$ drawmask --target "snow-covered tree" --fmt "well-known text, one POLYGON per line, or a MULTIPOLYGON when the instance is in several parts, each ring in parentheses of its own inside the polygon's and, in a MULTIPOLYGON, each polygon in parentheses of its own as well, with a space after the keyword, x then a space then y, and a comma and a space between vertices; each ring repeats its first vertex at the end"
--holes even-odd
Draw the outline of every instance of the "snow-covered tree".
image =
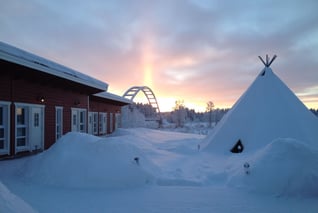
POLYGON ((173 121, 176 125, 176 127, 183 127, 186 120, 186 114, 187 116, 185 105, 183 100, 177 100, 175 103, 174 111, 172 113, 172 117, 173 121))
POLYGON ((121 112, 122 110, 121 123, 123 128, 141 127, 145 127, 146 125, 145 118, 144 114, 139 111, 134 104, 130 104, 132 105, 123 106, 121 112))
POLYGON ((214 103, 212 101, 208 101, 210 102, 207 102, 206 111, 208 113, 208 117, 209 127, 212 127, 212 114, 214 107, 214 103))

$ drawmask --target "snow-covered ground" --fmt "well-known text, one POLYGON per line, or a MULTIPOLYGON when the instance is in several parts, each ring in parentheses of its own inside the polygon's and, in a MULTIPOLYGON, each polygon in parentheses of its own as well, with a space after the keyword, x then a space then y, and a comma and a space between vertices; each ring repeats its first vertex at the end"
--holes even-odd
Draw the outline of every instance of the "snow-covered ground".
POLYGON ((119 129, 111 137, 101 138, 89 135, 77 133, 69 133, 62 138, 48 150, 38 155, 14 160, 0 161, 0 212, 32 212, 318 212, 318 151, 308 147, 296 140, 290 139, 278 139, 271 142, 264 148, 251 155, 237 154, 219 155, 202 149, 203 135, 154 130, 139 128, 119 129), (244 168, 245 163, 249 163, 249 168, 244 168))

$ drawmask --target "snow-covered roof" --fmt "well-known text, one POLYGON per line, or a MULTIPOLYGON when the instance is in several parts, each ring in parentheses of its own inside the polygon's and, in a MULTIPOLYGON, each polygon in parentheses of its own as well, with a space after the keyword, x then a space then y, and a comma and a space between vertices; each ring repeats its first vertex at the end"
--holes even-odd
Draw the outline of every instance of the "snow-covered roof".
POLYGON ((108 85, 107 83, 103 82, 92 77, 59 64, 49 60, 33 54, 0 41, 0 59, 21 65, 43 72, 72 81, 78 83, 85 85, 105 91, 107 91, 108 85))
POLYGON ((123 97, 107 92, 99 92, 101 93, 94 94, 94 96, 102 98, 116 101, 121 102, 128 104, 134 103, 132 101, 123 97))

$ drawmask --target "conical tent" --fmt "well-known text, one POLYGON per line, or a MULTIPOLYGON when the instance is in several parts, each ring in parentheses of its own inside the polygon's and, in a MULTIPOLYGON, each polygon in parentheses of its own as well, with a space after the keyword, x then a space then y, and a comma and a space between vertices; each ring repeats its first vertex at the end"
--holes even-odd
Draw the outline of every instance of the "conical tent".
POLYGON ((274 140, 280 138, 292 138, 303 142, 312 147, 318 148, 318 118, 311 112, 307 108, 296 96, 273 72, 269 66, 272 61, 265 63, 262 59, 265 67, 246 91, 239 99, 232 108, 222 119, 209 135, 205 138, 205 150, 210 151, 214 151, 218 153, 246 153, 253 152, 265 146, 274 140))

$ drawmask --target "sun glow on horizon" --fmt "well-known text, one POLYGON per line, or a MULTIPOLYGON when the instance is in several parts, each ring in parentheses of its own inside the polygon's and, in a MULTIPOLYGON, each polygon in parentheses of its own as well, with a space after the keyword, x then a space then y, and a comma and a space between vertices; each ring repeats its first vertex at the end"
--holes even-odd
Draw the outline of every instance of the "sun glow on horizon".
MULTIPOLYGON (((198 100, 191 98, 185 99, 178 97, 164 96, 160 96, 160 94, 157 98, 159 107, 161 112, 170 112, 174 110, 175 104, 177 100, 183 100, 184 102, 184 106, 189 109, 191 110, 195 110, 195 112, 205 112, 206 110, 207 103, 209 100, 203 101, 205 100, 198 100)), ((215 109, 220 109, 231 108, 234 103, 214 103, 215 105, 215 109)))
POLYGON ((144 86, 153 87, 153 78, 154 64, 153 66, 154 60, 154 52, 153 43, 150 36, 147 36, 143 42, 142 47, 142 55, 141 64, 143 79, 143 84, 144 86))
MULTIPOLYGON (((225 77, 213 84, 215 87, 213 91, 217 91, 212 94, 208 94, 201 90, 195 90, 194 86, 200 87, 202 85, 192 84, 192 76, 195 80, 199 79, 197 75, 197 69, 187 68, 193 66, 199 61, 200 57, 191 57, 187 55, 163 57, 159 54, 161 50, 156 42, 156 38, 154 34, 148 32, 143 35, 143 39, 140 44, 139 61, 136 61, 136 66, 139 77, 135 83, 134 81, 135 86, 148 86, 154 93, 156 98, 161 112, 169 112, 173 111, 178 100, 183 100, 185 108, 199 112, 206 112, 207 102, 212 101, 215 105, 214 109, 228 109, 232 107, 244 92, 246 85, 235 89, 221 90, 228 87, 223 86, 222 81, 228 80, 225 77), (217 84, 222 84, 221 86, 217 84)), ((308 108, 318 108, 317 98, 311 96, 316 93, 318 87, 314 87, 309 90, 302 91, 302 93, 296 94, 306 106, 308 108)), ((149 102, 141 90, 133 101, 136 103, 148 104, 149 102)))
POLYGON ((147 63, 143 65, 143 85, 146 86, 150 87, 150 89, 153 85, 153 77, 152 72, 153 74, 153 68, 152 64, 148 63, 147 63))
MULTIPOLYGON (((175 106, 175 102, 178 100, 184 100, 184 103, 185 107, 191 110, 195 110, 195 112, 205 112, 206 110, 207 102, 210 100, 197 100, 195 94, 193 97, 189 97, 191 96, 185 97, 173 96, 165 94, 161 94, 160 91, 153 90, 153 91, 155 95, 161 112, 171 112, 173 111, 175 106)), ((236 101, 230 102, 232 101, 219 99, 216 96, 214 100, 212 100, 215 106, 214 109, 229 109, 234 105, 236 101)), ((318 109, 318 103, 317 99, 305 99, 301 96, 300 99, 308 109, 318 109)), ((146 97, 141 90, 137 95, 134 100, 135 103, 140 103, 147 104, 149 103, 146 97)), ((112 91, 109 91, 114 93, 115 94, 120 94, 120 92, 116 90, 112 91)))

